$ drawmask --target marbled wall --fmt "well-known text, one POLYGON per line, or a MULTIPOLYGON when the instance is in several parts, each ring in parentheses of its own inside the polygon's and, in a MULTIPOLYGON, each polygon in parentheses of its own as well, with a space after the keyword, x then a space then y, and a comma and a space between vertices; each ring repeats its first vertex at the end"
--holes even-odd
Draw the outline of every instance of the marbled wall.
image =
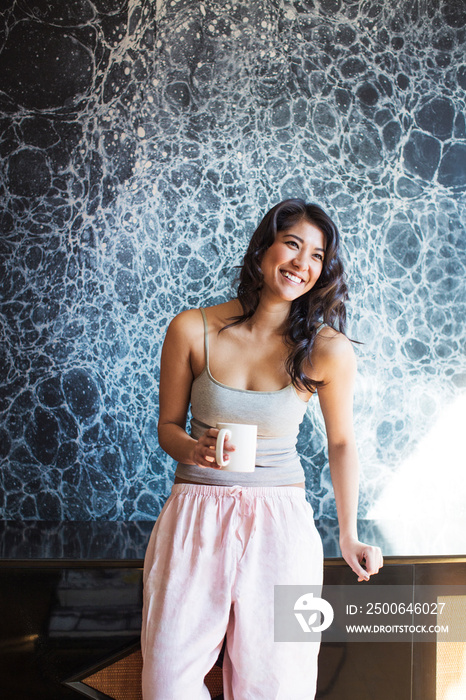
MULTIPOLYGON (((466 377, 465 347, 466 183, 466 6, 462 0, 251 0, 199 2, 192 0, 6 0, 0 13, 1 293, 0 408, 1 506, 4 519, 153 519, 168 493, 174 465, 156 443, 157 391, 161 341, 170 318, 182 309, 226 300, 247 241, 264 212, 283 197, 302 196, 327 208, 341 227, 350 290, 350 335, 360 341, 356 423, 362 468, 361 513, 402 516, 405 506, 438 514, 464 509, 465 486, 455 470, 465 462, 458 426, 464 425, 466 377), (437 450, 426 447, 438 433, 437 450)), ((305 421, 300 438, 310 496, 319 517, 334 515, 322 422, 316 402, 305 421)))

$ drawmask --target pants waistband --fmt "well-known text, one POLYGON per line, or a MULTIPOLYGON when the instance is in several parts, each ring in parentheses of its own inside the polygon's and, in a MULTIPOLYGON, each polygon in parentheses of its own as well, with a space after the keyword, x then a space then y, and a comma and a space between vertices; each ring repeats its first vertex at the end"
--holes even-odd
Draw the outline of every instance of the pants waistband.
POLYGON ((223 486, 203 484, 183 484, 173 484, 171 492, 172 495, 191 495, 225 497, 238 496, 280 498, 290 498, 306 500, 305 495, 305 491, 302 487, 290 486, 268 486, 260 487, 235 485, 231 486, 223 486))

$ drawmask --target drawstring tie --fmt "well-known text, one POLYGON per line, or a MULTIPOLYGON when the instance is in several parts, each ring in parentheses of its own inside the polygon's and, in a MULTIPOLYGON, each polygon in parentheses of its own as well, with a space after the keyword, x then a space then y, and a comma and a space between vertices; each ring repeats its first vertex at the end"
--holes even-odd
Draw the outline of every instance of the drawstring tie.
POLYGON ((252 516, 252 527, 250 533, 250 538, 252 538, 256 531, 256 524, 254 514, 254 505, 255 497, 250 489, 237 485, 229 488, 229 492, 237 501, 240 507, 240 515, 248 518, 252 516))

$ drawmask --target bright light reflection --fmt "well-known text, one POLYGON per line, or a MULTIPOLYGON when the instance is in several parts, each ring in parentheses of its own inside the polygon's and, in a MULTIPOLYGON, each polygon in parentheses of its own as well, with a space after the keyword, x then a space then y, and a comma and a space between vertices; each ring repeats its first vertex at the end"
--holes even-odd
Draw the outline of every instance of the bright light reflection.
POLYGON ((441 540, 445 542, 445 530, 451 530, 447 538, 453 554, 455 548, 466 549, 466 534, 462 527, 459 532, 454 520, 466 520, 466 393, 453 400, 451 404, 444 407, 435 423, 426 436, 422 438, 411 455, 404 461, 367 514, 368 519, 398 521, 398 525, 388 527, 387 537, 401 554, 403 549, 401 541, 406 541, 406 523, 410 523, 410 535, 413 531, 413 520, 417 523, 418 534, 430 540, 432 548, 435 549, 436 527, 440 521, 443 530, 441 540), (426 529, 422 532, 421 522, 426 529))

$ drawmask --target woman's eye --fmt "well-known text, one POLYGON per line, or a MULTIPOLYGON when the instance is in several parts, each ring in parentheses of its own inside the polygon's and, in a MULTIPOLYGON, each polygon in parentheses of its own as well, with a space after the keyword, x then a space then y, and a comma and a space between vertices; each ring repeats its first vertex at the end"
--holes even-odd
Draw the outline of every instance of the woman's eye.
POLYGON ((298 245, 296 241, 290 240, 285 242, 287 243, 287 244, 296 248, 298 248, 298 245))

